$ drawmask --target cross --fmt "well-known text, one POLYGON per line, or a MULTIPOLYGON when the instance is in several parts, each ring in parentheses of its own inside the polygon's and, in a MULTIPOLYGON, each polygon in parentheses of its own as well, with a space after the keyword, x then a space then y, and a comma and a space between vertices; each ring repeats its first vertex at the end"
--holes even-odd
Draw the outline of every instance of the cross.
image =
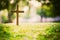
POLYGON ((17 19, 16 23, 18 24, 15 25, 19 25, 19 21, 18 17, 19 17, 18 13, 23 13, 25 11, 19 11, 18 7, 19 8, 18 4, 17 7, 16 11, 12 11, 12 12, 16 12, 17 14, 17 19))

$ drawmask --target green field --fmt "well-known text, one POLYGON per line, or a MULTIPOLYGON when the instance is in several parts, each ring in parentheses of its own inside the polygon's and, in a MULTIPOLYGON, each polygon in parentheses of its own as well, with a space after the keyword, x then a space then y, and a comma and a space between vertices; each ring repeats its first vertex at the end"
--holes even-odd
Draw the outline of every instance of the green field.
POLYGON ((59 37, 60 33, 60 23, 22 23, 18 26, 13 24, 0 24, 0 40, 60 40, 60 35, 59 37))

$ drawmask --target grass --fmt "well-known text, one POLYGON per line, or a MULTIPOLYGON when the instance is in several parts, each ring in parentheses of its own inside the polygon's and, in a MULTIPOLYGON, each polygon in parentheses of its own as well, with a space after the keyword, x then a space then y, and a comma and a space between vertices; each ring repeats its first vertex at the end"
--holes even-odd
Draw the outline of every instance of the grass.
MULTIPOLYGON (((40 34, 44 34, 45 36, 46 32, 46 28, 47 29, 51 27, 54 27, 55 25, 60 24, 60 23, 23 23, 22 25, 22 22, 19 26, 12 24, 0 24, 0 27, 3 26, 3 31, 10 34, 10 36, 9 36, 5 34, 3 34, 9 37, 10 38, 6 39, 4 36, 5 39, 4 40, 39 40, 41 39, 37 39, 38 35, 40 34)), ((0 37, 0 40, 2 40, 4 39, 0 37)), ((1 32, 1 28, 0 30, 1 32)), ((1 34, 1 33, 0 32, 0 34, 1 34)))

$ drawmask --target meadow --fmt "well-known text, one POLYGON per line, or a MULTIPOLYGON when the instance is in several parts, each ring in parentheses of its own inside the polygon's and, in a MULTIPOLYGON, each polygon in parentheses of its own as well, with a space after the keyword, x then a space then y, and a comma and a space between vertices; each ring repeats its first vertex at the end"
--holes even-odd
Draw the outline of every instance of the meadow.
POLYGON ((0 40, 60 40, 60 23, 22 23, 18 26, 13 24, 0 24, 0 40))

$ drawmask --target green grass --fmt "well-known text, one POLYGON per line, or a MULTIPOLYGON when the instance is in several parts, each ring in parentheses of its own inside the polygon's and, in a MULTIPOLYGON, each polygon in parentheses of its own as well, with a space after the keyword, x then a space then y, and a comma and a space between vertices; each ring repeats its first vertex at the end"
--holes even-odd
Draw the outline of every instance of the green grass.
MULTIPOLYGON (((45 36, 47 36, 48 35, 49 37, 51 36, 49 36, 49 33, 53 34, 54 32, 53 30, 54 30, 55 25, 57 27, 56 25, 58 25, 60 27, 60 25, 59 25, 60 23, 32 23, 32 24, 31 23, 21 23, 19 26, 13 24, 0 24, 0 40, 49 40, 47 37, 45 38, 45 36)), ((53 38, 50 38, 50 40, 52 39, 52 40, 55 40, 53 38)), ((60 28, 59 29, 60 29, 60 28)), ((60 32, 59 32, 60 33, 60 32)), ((51 37, 52 37, 52 36, 51 37)), ((56 37, 57 38, 57 37, 56 37)))

